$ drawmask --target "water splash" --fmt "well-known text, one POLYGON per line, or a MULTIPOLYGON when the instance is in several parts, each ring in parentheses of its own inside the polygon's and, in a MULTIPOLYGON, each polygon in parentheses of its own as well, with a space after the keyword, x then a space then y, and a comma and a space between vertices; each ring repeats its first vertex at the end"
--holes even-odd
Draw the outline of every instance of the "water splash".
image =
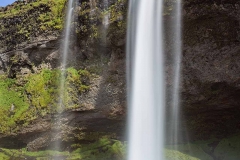
POLYGON ((131 58, 127 62, 129 67, 127 72, 128 74, 128 87, 131 87, 128 91, 130 112, 128 128, 129 135, 128 136, 129 140, 128 155, 127 160, 164 160, 164 155, 163 151, 164 143, 164 128, 165 98, 165 84, 162 36, 162 0, 143 0, 139 1, 135 0, 130 0, 129 11, 130 15, 128 33, 128 58, 131 58))

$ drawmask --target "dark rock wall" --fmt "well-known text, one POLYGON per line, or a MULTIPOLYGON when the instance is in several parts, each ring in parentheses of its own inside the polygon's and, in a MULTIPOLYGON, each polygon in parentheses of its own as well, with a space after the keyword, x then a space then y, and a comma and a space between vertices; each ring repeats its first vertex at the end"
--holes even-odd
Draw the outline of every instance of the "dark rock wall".
POLYGON ((220 137, 239 132, 240 117, 240 46, 240 9, 239 11, 240 2, 235 0, 229 1, 220 0, 204 1, 188 1, 186 0, 184 4, 183 22, 183 37, 184 41, 183 44, 182 77, 182 106, 186 116, 186 120, 191 136, 196 137, 207 138, 212 134, 220 137))

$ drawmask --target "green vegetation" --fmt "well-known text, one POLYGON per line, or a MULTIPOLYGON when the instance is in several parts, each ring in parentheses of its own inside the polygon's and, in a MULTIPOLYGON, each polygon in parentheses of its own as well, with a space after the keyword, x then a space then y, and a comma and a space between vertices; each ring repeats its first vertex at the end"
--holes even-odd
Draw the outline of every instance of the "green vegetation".
POLYGON ((170 145, 166 147, 167 149, 172 151, 172 153, 170 154, 166 154, 169 156, 169 160, 212 160, 214 159, 208 154, 205 151, 200 144, 181 144, 179 145, 170 145), (179 155, 178 156, 174 155, 177 154, 179 155), (177 156, 179 158, 176 158, 177 156), (180 154, 177 153, 182 153, 180 154), (175 159, 174 158, 175 156, 175 159))
POLYGON ((33 10, 39 8, 42 10, 47 9, 49 9, 50 10, 46 12, 42 12, 42 14, 40 14, 38 19, 40 22, 41 29, 49 28, 58 29, 62 29, 63 19, 64 14, 63 10, 65 6, 66 0, 37 0, 35 1, 30 3, 24 4, 24 2, 19 2, 11 7, 6 11, 4 12, 0 12, 0 18, 8 18, 16 16, 21 15, 27 14, 30 10, 33 10))
POLYGON ((56 106, 56 97, 58 92, 57 87, 58 89, 58 82, 60 78, 60 71, 58 70, 52 70, 44 69, 38 74, 34 74, 28 77, 28 83, 26 83, 26 91, 31 97, 32 104, 40 114, 42 116, 50 111, 50 109, 54 107, 55 104, 56 106))
POLYGON ((78 105, 80 105, 78 101, 78 95, 87 91, 90 89, 88 85, 86 85, 86 81, 89 81, 90 73, 86 70, 81 70, 77 71, 76 69, 72 68, 68 68, 66 73, 67 73, 64 89, 66 91, 62 91, 60 92, 64 92, 64 97, 61 98, 65 100, 64 101, 65 108, 71 109, 81 107, 78 105))
MULTIPOLYGON (((235 160, 240 159, 240 152, 239 154, 240 146, 240 142, 239 144, 240 139, 240 135, 236 135, 231 137, 222 139, 212 139, 205 141, 197 141, 193 143, 183 144, 171 146, 172 145, 167 146, 168 149, 171 150, 174 148, 174 150, 178 150, 175 152, 181 152, 182 154, 186 154, 200 160, 211 160, 215 159, 224 160, 235 160)), ((170 158, 171 156, 172 155, 174 157, 174 155, 169 154, 170 158)), ((189 160, 184 158, 183 158, 183 160, 189 160)), ((181 160, 181 158, 177 159, 178 160, 181 160)), ((177 160, 176 159, 172 159, 177 160)))
POLYGON ((237 135, 230 138, 222 139, 219 143, 215 149, 213 154, 214 154, 217 159, 226 160, 235 160, 240 159, 240 136, 238 135, 237 135))
POLYGON ((86 70, 77 70, 73 68, 67 68, 64 83, 64 91, 59 91, 59 86, 61 74, 60 70, 54 69, 55 70, 44 69, 37 73, 26 75, 18 75, 16 79, 11 79, 4 76, 0 76, 0 133, 4 133, 8 134, 17 130, 22 126, 28 125, 32 121, 38 117, 44 116, 50 113, 60 112, 62 108, 58 108, 64 106, 64 109, 68 109, 80 107, 81 105, 78 98, 78 95, 89 90, 88 82, 90 77, 90 73, 86 70), (60 98, 63 99, 62 104, 60 102, 59 95, 63 95, 65 96, 60 98))
POLYGON ((104 43, 106 43, 106 36, 115 42, 119 39, 124 37, 126 32, 126 25, 127 7, 125 7, 127 2, 126 0, 118 0, 107 8, 101 8, 98 6, 92 6, 87 2, 83 2, 81 5, 81 9, 79 13, 78 14, 78 19, 82 21, 76 29, 76 32, 78 35, 80 39, 85 39, 87 38, 96 39, 96 41, 100 41, 104 43), (106 18, 107 16, 108 21, 107 23, 106 18))
MULTIPOLYGON (((22 159, 26 158, 40 160, 62 158, 68 160, 124 160, 126 156, 127 143, 116 140, 102 136, 98 140, 91 143, 76 144, 72 144, 70 148, 71 152, 67 151, 62 152, 49 150, 34 152, 30 152, 25 149, 27 148, 17 149, 8 149, 0 148, 0 159, 8 160, 13 159, 22 159)), ((165 153, 166 160, 213 160, 213 157, 224 160, 236 159, 240 159, 239 148, 239 140, 240 136, 238 135, 223 140, 219 140, 215 147, 211 146, 212 142, 215 142, 216 140, 203 141, 199 141, 194 143, 176 145, 172 145, 166 146, 165 153)))
POLYGON ((112 140, 107 138, 101 138, 101 139, 93 143, 89 144, 84 144, 80 145, 71 152, 61 152, 48 150, 44 151, 34 152, 29 152, 24 148, 19 150, 11 149, 0 149, 0 158, 4 157, 5 160, 24 158, 36 159, 37 160, 53 159, 58 157, 60 158, 64 157, 64 159, 71 160, 114 160, 112 159, 119 160, 123 160, 126 153, 125 154, 126 148, 126 144, 116 140, 112 140))
POLYGON ((36 37, 43 36, 44 34, 44 37, 52 35, 55 36, 59 35, 63 28, 64 23, 66 0, 35 0, 30 2, 25 4, 25 3, 20 1, 16 2, 12 5, 9 5, 5 10, 0 12, 0 34, 2 38, 2 43, 1 41, 0 47, 5 51, 9 51, 18 48, 23 45, 27 42, 32 42, 36 40, 36 37))
POLYGON ((51 12, 42 14, 40 15, 39 19, 41 22, 41 28, 43 29, 44 27, 49 28, 58 29, 56 30, 61 30, 63 27, 64 9, 66 1, 67 0, 41 0, 41 3, 44 3, 50 6, 51 12))
POLYGON ((201 159, 190 156, 187 154, 182 153, 178 151, 172 150, 165 149, 167 150, 165 150, 166 160, 201 160, 201 159))
POLYGON ((26 95, 24 94, 23 87, 19 86, 16 84, 16 80, 5 78, 7 77, 1 77, 0 80, 0 131, 4 133, 10 133, 12 129, 12 128, 16 127, 16 122, 20 122, 22 119, 21 114, 22 116, 27 109, 28 109, 29 105, 27 101, 26 95))
POLYGON ((114 160, 112 159, 119 160, 123 160, 125 156, 126 146, 126 144, 124 144, 119 141, 114 140, 110 140, 106 138, 103 138, 98 141, 89 145, 83 145, 79 148, 72 152, 70 157, 67 159, 72 160, 97 160, 114 160))

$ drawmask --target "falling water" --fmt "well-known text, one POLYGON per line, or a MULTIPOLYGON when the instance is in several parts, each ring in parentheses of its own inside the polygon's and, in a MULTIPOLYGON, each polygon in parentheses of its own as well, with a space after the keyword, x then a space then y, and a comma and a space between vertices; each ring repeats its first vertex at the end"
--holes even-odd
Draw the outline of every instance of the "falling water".
POLYGON ((173 50, 174 62, 173 67, 174 65, 173 85, 172 93, 171 110, 170 117, 171 121, 170 128, 170 143, 175 144, 177 144, 181 135, 180 131, 179 131, 181 123, 180 116, 180 95, 179 91, 180 83, 180 73, 181 65, 180 67, 181 61, 181 51, 182 47, 181 38, 181 0, 177 0, 175 4, 174 16, 175 18, 173 22, 174 24, 174 31, 173 29, 174 35, 173 50))
POLYGON ((131 72, 128 79, 128 85, 130 88, 128 92, 129 96, 129 103, 130 111, 128 128, 129 136, 128 160, 163 160, 164 158, 163 148, 164 140, 164 128, 165 98, 165 84, 162 37, 162 0, 131 0, 130 2, 129 11, 130 15, 128 35, 128 58, 131 58, 131 63, 128 63, 129 70, 128 73, 131 72))
POLYGON ((65 78, 66 66, 67 58, 69 47, 69 43, 71 27, 72 16, 73 6, 73 0, 69 0, 68 3, 67 15, 65 25, 65 35, 63 45, 62 65, 62 69, 60 83, 60 96, 59 105, 59 109, 61 110, 65 109, 63 108, 64 100, 64 86, 65 78))
MULTIPOLYGON (((109 23, 109 19, 110 15, 109 14, 111 13, 106 13, 108 14, 105 14, 103 19, 103 23, 105 27, 108 27, 109 23)), ((103 4, 104 2, 104 7, 107 8, 109 7, 109 3, 108 0, 104 0, 103 4)))
MULTIPOLYGON (((109 25, 110 12, 108 12, 110 11, 106 12, 103 14, 103 18, 102 21, 103 27, 101 29, 102 37, 102 41, 105 45, 107 42, 107 32, 109 25)), ((109 0, 105 0, 101 3, 104 3, 102 4, 103 6, 105 11, 107 11, 109 8, 109 0)))
MULTIPOLYGON (((65 24, 64 40, 62 45, 63 49, 61 63, 61 72, 59 93, 58 110, 60 112, 64 110, 64 100, 65 86, 64 88, 66 69, 67 57, 69 48, 69 44, 70 34, 71 28, 70 30, 72 18, 73 4, 73 0, 69 0, 68 2, 68 6, 66 19, 65 24)), ((58 119, 56 119, 54 124, 53 126, 53 130, 54 128, 55 132, 51 132, 52 140, 55 143, 51 144, 53 148, 51 149, 60 150, 61 148, 60 142, 62 138, 61 135, 61 128, 62 124, 61 119, 61 115, 59 115, 58 119), (60 133, 59 131, 60 129, 60 133)))

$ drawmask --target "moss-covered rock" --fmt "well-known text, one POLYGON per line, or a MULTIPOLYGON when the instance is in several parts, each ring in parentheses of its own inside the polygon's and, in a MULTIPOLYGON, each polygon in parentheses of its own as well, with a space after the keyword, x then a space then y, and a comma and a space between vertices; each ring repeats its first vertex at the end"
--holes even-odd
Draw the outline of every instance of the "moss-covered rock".
POLYGON ((216 159, 223 160, 235 160, 240 159, 240 151, 239 153, 240 147, 240 136, 238 135, 237 135, 230 138, 226 138, 220 141, 214 151, 213 154, 216 158, 216 159))
MULTIPOLYGON (((172 150, 197 158, 195 159, 204 160, 216 160, 214 159, 221 160, 236 160, 240 158, 239 150, 240 148, 240 134, 222 139, 215 139, 217 138, 207 140, 205 141, 196 141, 192 143, 175 145, 167 145, 166 148, 172 151, 172 150)), ((174 156, 177 160, 177 156, 174 155, 173 158, 174 156)), ((169 153, 165 154, 168 155, 168 154, 169 153)))
POLYGON ((126 35, 127 5, 127 0, 109 1, 108 5, 104 1, 98 0, 93 2, 91 1, 84 1, 81 3, 81 7, 77 13, 76 18, 78 24, 75 29, 77 34, 77 37, 81 43, 77 44, 82 48, 81 52, 88 58, 92 55, 89 54, 98 54, 99 50, 104 52, 109 53, 109 49, 111 50, 115 50, 119 48, 124 49, 126 35))
POLYGON ((194 157, 191 156, 187 154, 182 153, 178 151, 172 150, 166 150, 165 153, 166 160, 201 160, 201 159, 194 157))
MULTIPOLYGON (((126 159, 126 155, 127 143, 116 140, 110 139, 106 137, 103 137, 91 142, 85 143, 76 143, 71 145, 66 151, 46 150, 32 152, 24 148, 16 150, 17 149, 8 149, 0 148, 0 158, 3 158, 7 160, 14 159, 24 159, 24 158, 37 160, 48 159, 54 159, 77 160, 122 160, 126 159)), ((228 160, 235 160, 239 158, 239 145, 238 141, 240 136, 235 136, 225 139, 221 140, 212 151, 211 144, 216 140, 202 141, 193 143, 176 145, 170 145, 166 146, 165 152, 165 156, 166 160, 211 160, 215 159, 228 160)))
POLYGON ((52 114, 61 111, 61 106, 64 106, 63 110, 73 109, 74 108, 81 107, 81 103, 78 97, 80 94, 89 90, 89 83, 90 73, 86 70, 77 70, 73 68, 68 68, 65 75, 61 78, 61 71, 57 69, 52 70, 48 69, 43 69, 37 73, 32 73, 25 75, 18 75, 16 79, 7 78, 6 76, 1 76, 0 79, 0 120, 0 133, 10 133, 14 132, 20 128, 20 126, 25 126, 27 125, 36 118, 45 116, 47 114, 52 114), (65 88, 64 90, 60 90, 59 87, 60 79, 63 78, 63 84, 65 88))
POLYGON ((169 150, 174 151, 173 154, 174 155, 167 153, 166 156, 170 155, 169 156, 169 158, 174 160, 174 157, 177 160, 193 159, 200 160, 213 160, 213 159, 210 155, 206 153, 200 145, 194 144, 192 144, 188 143, 190 144, 174 145, 168 146, 165 148, 171 149, 169 150), (175 154, 178 153, 180 154, 175 154), (185 158, 184 156, 185 154, 185 158))
POLYGON ((2 11, 0 11, 0 52, 3 52, 26 47, 26 43, 30 42, 37 41, 44 39, 49 36, 58 36, 63 27, 64 12, 65 4, 66 0, 37 0, 35 1, 30 1, 28 4, 23 1, 18 1, 7 7, 2 11))
POLYGON ((16 159, 22 159, 26 158, 39 160, 48 159, 56 159, 77 160, 123 160, 125 156, 126 152, 126 145, 122 142, 105 138, 103 138, 91 144, 82 144, 77 146, 77 148, 73 149, 70 151, 61 152, 48 150, 44 151, 32 152, 27 151, 25 148, 17 150, 9 149, 0 149, 0 158, 4 158, 5 160, 16 159))

